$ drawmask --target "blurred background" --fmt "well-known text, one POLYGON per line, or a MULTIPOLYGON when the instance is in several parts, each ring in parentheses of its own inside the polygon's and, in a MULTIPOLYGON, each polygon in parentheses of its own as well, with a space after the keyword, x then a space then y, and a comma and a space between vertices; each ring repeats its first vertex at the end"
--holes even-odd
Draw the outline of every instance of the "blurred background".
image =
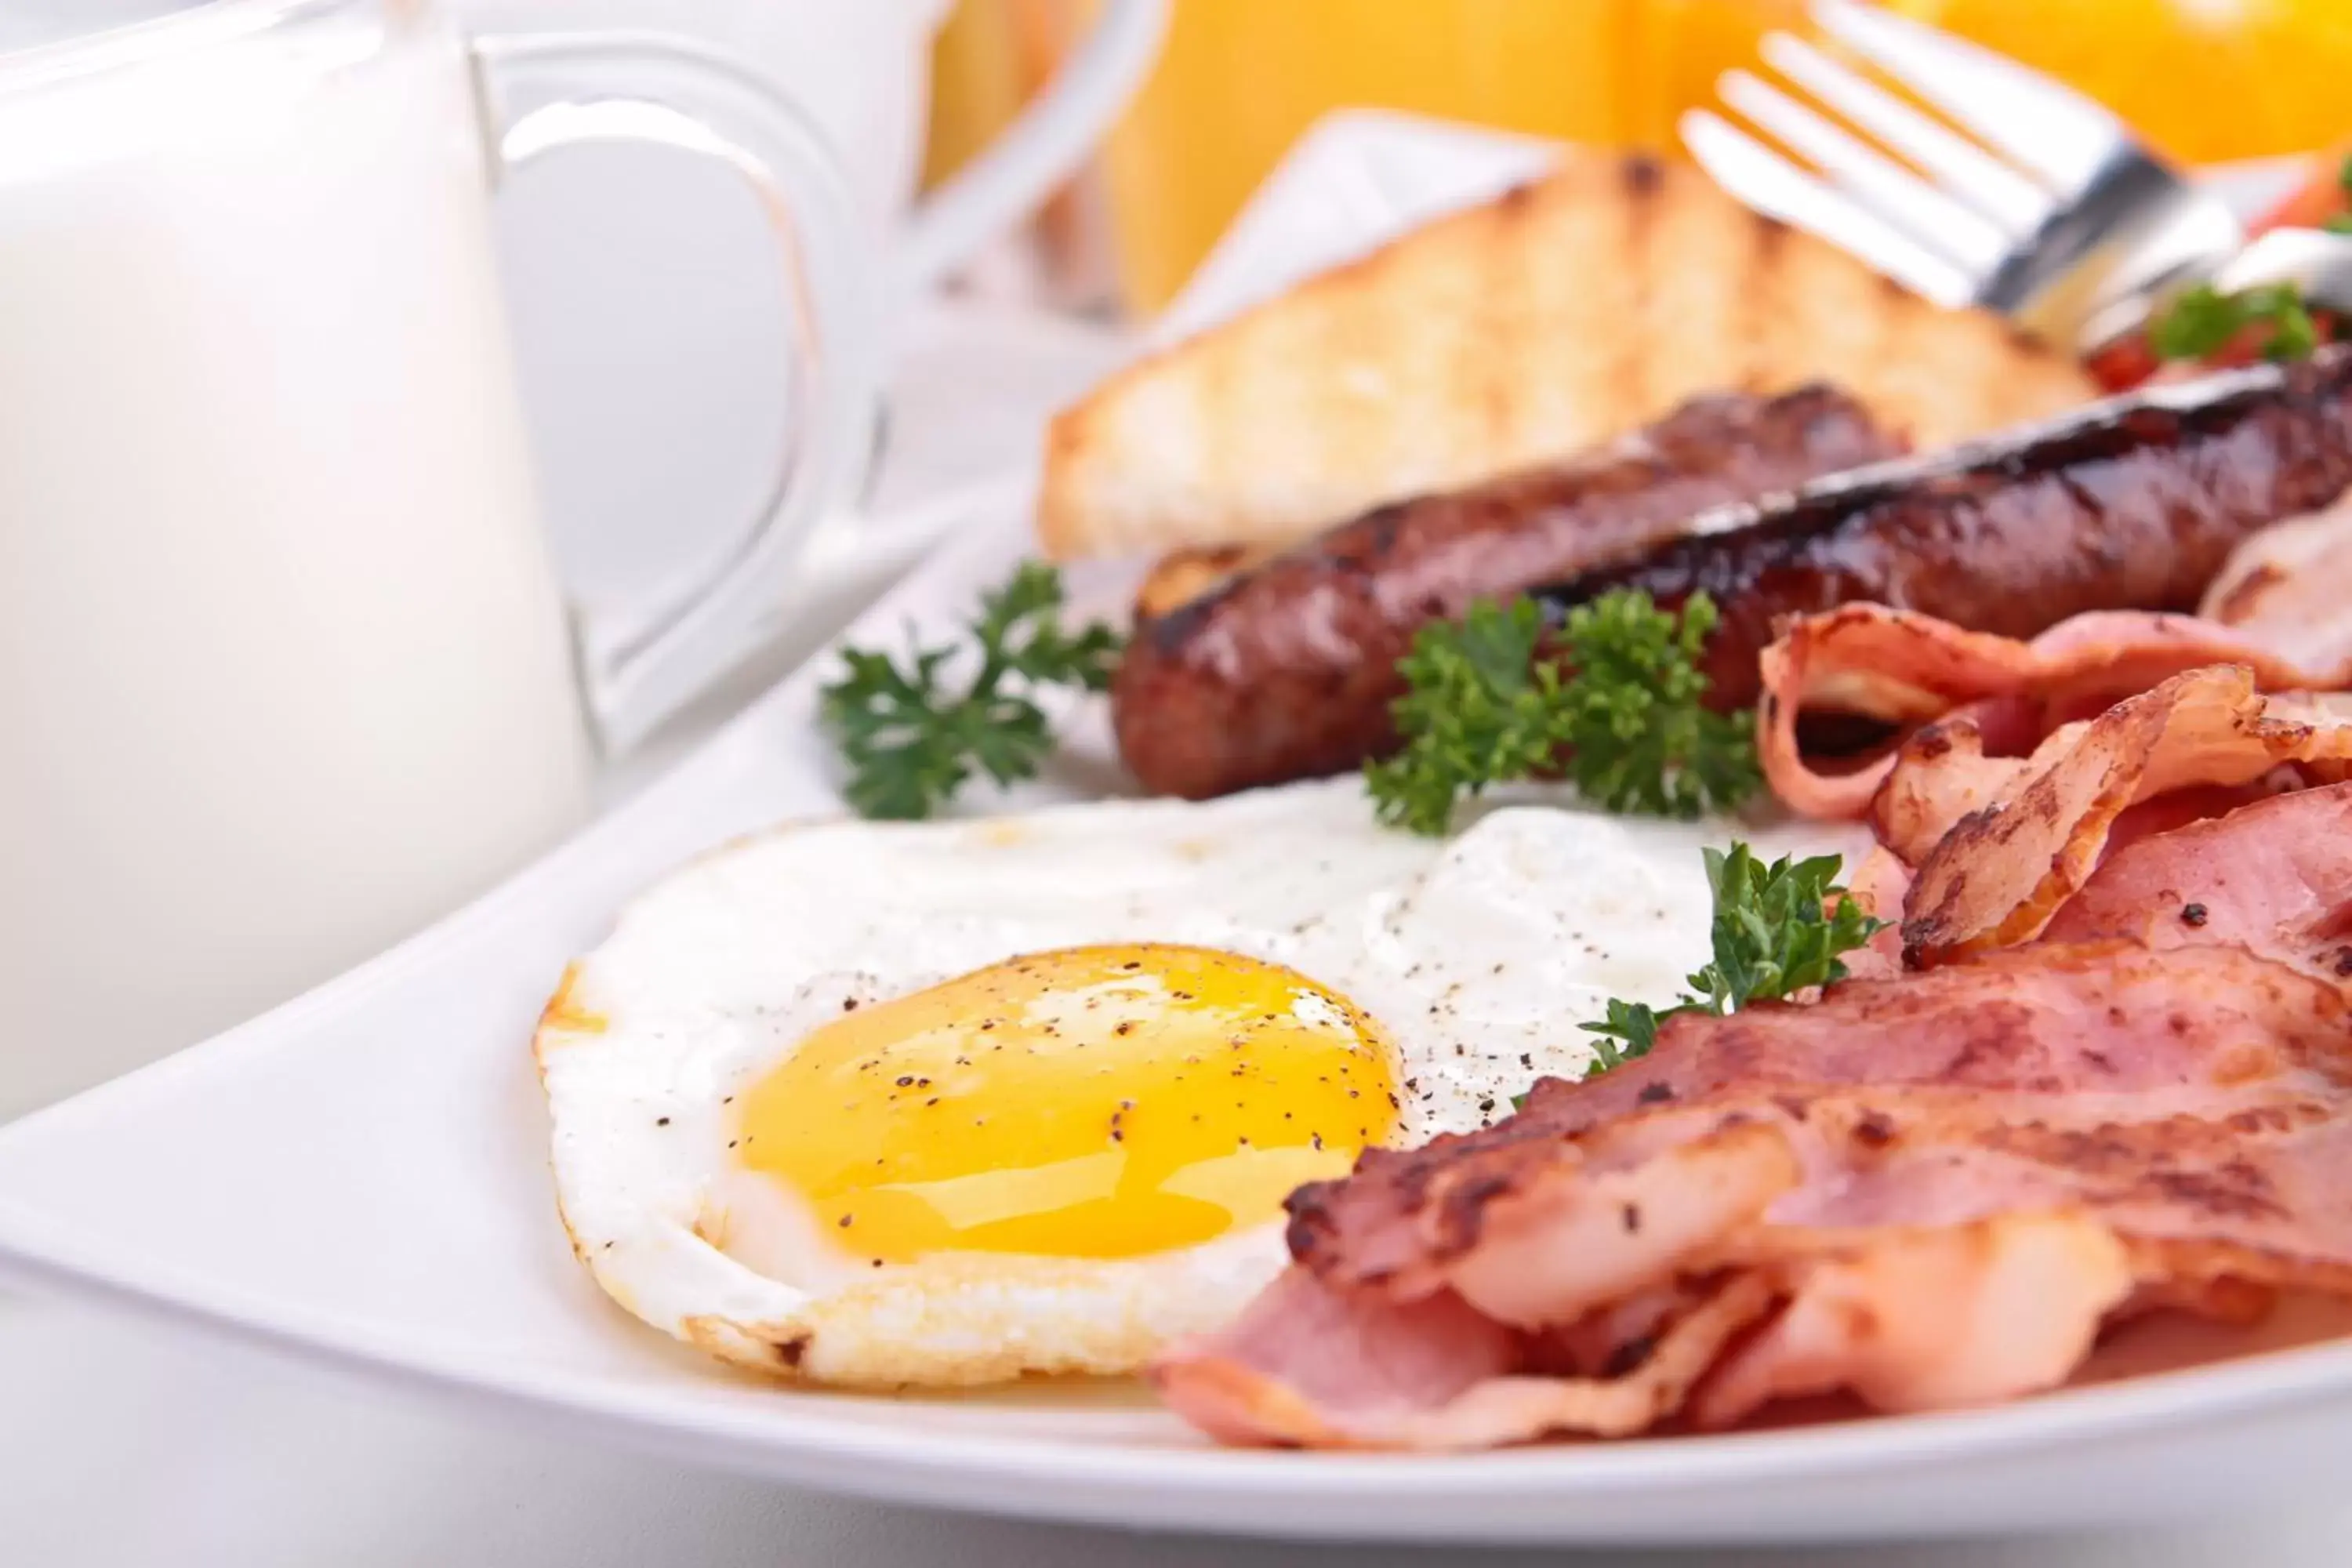
MULTIPOLYGON (((1046 210, 1034 237, 1042 285, 1066 305, 1146 314, 1171 299, 1259 181, 1317 116, 1339 107, 1391 107, 1577 142, 1672 153, 1676 113, 1711 100, 1717 73, 1750 60, 1763 31, 1805 28, 1798 0, 1175 0, 1171 29, 1159 64, 1088 174, 1046 210)), ((1890 0, 1891 7, 1988 44, 2097 96, 2175 158, 2209 164, 2321 149, 2345 133, 2345 83, 2352 78, 2352 5, 2341 0, 1890 0)), ((1004 126, 1083 32, 1096 0, 959 0, 937 40, 927 179, 951 174, 1004 126)))

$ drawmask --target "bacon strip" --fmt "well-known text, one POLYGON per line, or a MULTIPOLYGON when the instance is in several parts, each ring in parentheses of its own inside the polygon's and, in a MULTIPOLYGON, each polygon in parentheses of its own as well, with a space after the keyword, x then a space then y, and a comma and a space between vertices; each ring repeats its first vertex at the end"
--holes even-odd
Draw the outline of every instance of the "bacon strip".
POLYGON ((2344 983, 2352 977, 2352 783, 2277 795, 2115 851, 2053 919, 2044 935, 2053 943, 2125 940, 2153 949, 2229 942, 2344 983))
POLYGON ((2340 501, 2328 509, 2273 524, 2239 544, 2207 591, 2197 613, 2200 618, 2225 626, 2258 630, 2267 640, 2310 664, 2352 663, 2352 623, 2343 613, 2347 584, 2352 584, 2352 501, 2340 501))
POLYGON ((1152 1373, 1162 1392, 1194 1424, 1223 1441, 1238 1444, 1289 1443, 1333 1447, 1476 1448, 1518 1441, 1536 1432, 1573 1431, 1608 1437, 1636 1435, 1680 1408, 1738 1333, 1770 1312, 1773 1293, 1761 1276, 1740 1276, 1660 1325, 1654 1335, 1622 1342, 1641 1352, 1633 1369, 1602 1376, 1576 1371, 1552 1376, 1515 1370, 1547 1360, 1542 1344, 1503 1329, 1451 1296, 1401 1307, 1377 1296, 1334 1291, 1304 1271, 1291 1270, 1258 1298, 1225 1336, 1181 1342, 1159 1358, 1152 1373), (1218 1346, 1228 1338, 1279 1348, 1285 1371, 1275 1376, 1260 1362, 1226 1356, 1218 1346))
POLYGON ((1874 805, 1884 847, 1856 875, 1874 908, 1903 902, 1906 971, 1877 952, 1814 1003, 1669 1016, 1651 1054, 1588 1083, 1545 1080, 1507 1121, 1412 1152, 1368 1152, 1347 1180, 1306 1186, 1290 1200, 1292 1267, 1272 1292, 1225 1331, 1171 1349, 1153 1373, 1171 1405, 1226 1441, 1412 1447, 1480 1447, 1569 1431, 1616 1436, 1666 1424, 1721 1427, 1783 1398, 1843 1392, 1884 1411, 1939 1408, 2011 1397, 2063 1382, 2106 1325, 2159 1304, 2242 1325, 2286 1289, 2352 1297, 2352 714, 2323 700, 2260 695, 2250 669, 2195 668, 2051 735, 2027 757, 1987 756, 1977 722, 1951 720, 1915 736, 1874 805))
POLYGON ((2028 750, 2053 731, 2193 668, 2218 663, 2243 664, 2263 690, 2334 689, 2352 683, 2352 617, 2341 613, 2352 588, 2352 502, 2275 524, 2241 544, 2210 588, 2197 616, 2115 610, 2076 616, 2027 641, 1967 629, 1936 617, 1866 603, 1791 619, 1760 657, 1759 758, 1774 795, 1799 815, 1832 819, 1860 816, 1892 768, 1901 741, 1922 725, 1958 714, 2028 750), (1822 712, 1868 721, 1895 730, 1892 740, 1864 757, 1829 763, 1805 754, 1800 721, 1822 712))
POLYGON ((2038 1391, 2062 1383, 2090 1350, 2104 1320, 2130 1296, 2134 1282, 2128 1253, 2111 1230, 2087 1215, 2070 1213, 2001 1215, 1972 1224, 1897 1238, 1808 1269, 1792 1297, 1770 1324, 1731 1354, 1709 1380, 1692 1414, 1700 1426, 1725 1427, 1779 1398, 1851 1390, 1875 1408, 1897 1412, 1983 1403, 2038 1391))
MULTIPOLYGON (((2352 1295, 2352 1127, 2341 1114, 2352 1079, 2352 1010, 2337 981, 2218 940, 2173 947, 2038 945, 1896 980, 1847 982, 1811 1007, 1765 1004, 1727 1017, 1676 1015, 1651 1055, 1587 1084, 1545 1081, 1509 1121, 1416 1151, 1368 1153, 1348 1180, 1307 1187, 1292 1199, 1294 1267, 1272 1293, 1225 1331, 1173 1349, 1154 1373, 1171 1405, 1226 1440, 1435 1447, 1490 1445, 1571 1429, 1613 1436, 1669 1416, 1717 1426, 1785 1394, 1846 1389, 1879 1409, 1918 1409, 2009 1397, 2063 1381, 2103 1323, 2156 1300, 2239 1320, 2281 1287, 2352 1295), (1562 1340, 1665 1291, 1678 1306, 1601 1365, 1559 1356, 1562 1340)), ((2301 891, 2265 910, 2250 881, 2240 915, 2257 924, 2310 901, 2301 891)))
POLYGON ((2273 650, 2256 635, 2188 616, 2106 611, 2072 618, 2029 642, 1966 630, 1935 618, 1873 605, 1857 605, 1793 621, 1761 658, 1766 695, 1759 710, 1758 752, 1769 786, 1784 805, 1801 816, 1830 820, 1860 816, 1895 767, 1900 741, 1925 724, 1958 713, 1983 729, 1990 722, 2031 744, 2056 729, 2189 669, 2221 663, 2242 665, 2263 690, 2333 688, 2352 679, 2352 663, 2302 664, 2273 650), (1807 758, 1800 740, 1800 719, 1823 710, 1895 726, 1898 741, 1844 766, 1807 758), (1971 710, 1999 701, 1996 714, 1971 710))
MULTIPOLYGON (((1724 1019, 1687 1014, 1668 1018, 1653 1054, 1586 1083, 1548 1079, 1535 1086, 1521 1114, 1472 1137, 1436 1140, 1419 1151, 1368 1152, 1347 1181, 1307 1186, 1293 1197, 1289 1238, 1294 1258, 1339 1284, 1388 1286, 1416 1298, 1452 1282, 1452 1260, 1483 1239, 1491 1209, 1528 1205, 1538 1174, 1553 1172, 1602 1199, 1642 1196, 1618 1173, 1647 1163, 1656 1145, 1705 1151, 1710 1164, 1682 1184, 1676 1205, 1717 1204, 1727 1226, 1776 1202, 1803 1173, 1730 1143, 1734 1132, 1770 1147, 1750 1117, 1724 1131, 1711 1113, 1727 1094, 1761 1096, 1774 1123, 1785 1119, 1772 1093, 1816 1094, 1830 1087, 1951 1091, 1980 1103, 2009 1091, 2051 1094, 2079 1088, 2141 1094, 2190 1081, 2237 1038, 2273 1041, 2273 1069, 2352 1048, 2332 1032, 2347 1011, 2335 986, 2231 947, 2212 943, 2167 953, 2105 944, 1996 953, 1974 964, 1838 987, 1811 1007, 1759 1004, 1724 1019)), ((1612 1262, 1602 1294, 1640 1271, 1612 1262)), ((1520 1321, 1559 1316, 1557 1304, 1519 1313, 1520 1321)))
POLYGON ((1929 843, 1906 898, 1903 933, 1906 962, 1921 967, 2032 939, 2092 876, 2126 810, 2177 792, 2198 791, 2191 803, 2233 804, 2286 763, 2306 776, 2336 783, 2352 773, 2352 724, 2294 700, 2262 697, 2243 667, 2215 667, 2178 676, 2083 724, 2060 731, 2024 762, 1983 758, 1963 727, 1927 731, 1910 742, 1872 810, 1884 843, 1907 859, 1906 847, 1929 843))

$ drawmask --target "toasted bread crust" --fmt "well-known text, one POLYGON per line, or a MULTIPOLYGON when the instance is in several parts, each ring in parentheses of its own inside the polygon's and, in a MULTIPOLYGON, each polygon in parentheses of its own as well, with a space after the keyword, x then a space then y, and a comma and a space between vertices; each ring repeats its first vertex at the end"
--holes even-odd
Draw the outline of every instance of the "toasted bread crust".
POLYGON ((1269 559, 1276 552, 1273 546, 1229 544, 1176 549, 1155 563, 1137 590, 1134 613, 1139 621, 1160 616, 1209 593, 1241 573, 1269 559))
POLYGON ((1816 379, 1847 387, 1880 419, 1927 447, 2051 413, 2096 395, 2078 364, 2030 342, 1996 317, 1927 305, 1826 244, 1748 212, 1695 169, 1643 159, 1573 157, 1554 175, 1427 226, 1118 374, 1052 424, 1037 523, 1042 549, 1058 558, 1157 552, 1181 547, 1284 543, 1371 506, 1558 458, 1652 420, 1690 396, 1721 390, 1771 395, 1816 379))

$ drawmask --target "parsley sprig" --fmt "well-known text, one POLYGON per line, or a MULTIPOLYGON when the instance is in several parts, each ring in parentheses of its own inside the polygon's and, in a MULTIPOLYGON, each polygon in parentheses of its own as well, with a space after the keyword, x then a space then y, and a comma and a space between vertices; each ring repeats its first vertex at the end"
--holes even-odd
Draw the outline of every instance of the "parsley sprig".
POLYGON ((1713 896, 1712 963, 1686 977, 1687 992, 1664 1010, 1612 998, 1602 1020, 1580 1026, 1595 1037, 1596 1060, 1591 1071, 1597 1074, 1650 1052, 1663 1019, 1678 1012, 1727 1015, 1750 1003, 1776 998, 1844 978, 1847 970, 1841 955, 1864 946, 1886 922, 1868 915, 1834 879, 1843 863, 1837 855, 1761 863, 1746 843, 1735 842, 1728 850, 1705 849, 1706 875, 1713 896))
POLYGON ((1115 630, 1097 621, 1072 634, 1062 627, 1058 614, 1066 597, 1059 574, 1050 564, 1024 563, 1006 584, 984 595, 971 630, 979 662, 968 681, 957 682, 952 672, 969 660, 959 645, 915 648, 903 664, 885 653, 845 647, 843 674, 821 691, 821 714, 851 769, 845 796, 861 816, 917 820, 929 816, 979 772, 1000 784, 1033 776, 1053 746, 1049 719, 1032 695, 1037 689, 1062 685, 1099 692, 1107 688, 1121 646, 1115 630))
POLYGON ((1587 799, 1612 812, 1689 818, 1738 805, 1760 784, 1751 714, 1721 715, 1701 706, 1708 683, 1698 658, 1718 616, 1706 595, 1693 595, 1677 615, 1660 609, 1644 591, 1617 591, 1572 608, 1558 631, 1548 628, 1541 606, 1531 598, 1475 604, 1461 622, 1424 626, 1398 668, 1408 687, 1392 709, 1404 745, 1398 754, 1367 767, 1367 784, 1382 820, 1423 834, 1443 834, 1457 799, 1496 784, 1561 770, 1587 799))
POLYGON ((2182 292, 2151 320, 2147 331, 2149 348, 2160 360, 2199 360, 2221 353, 2248 330, 2261 325, 2269 329, 2258 352, 2273 361, 2306 359, 2322 342, 2320 328, 2295 286, 2281 282, 2225 294, 2210 284, 2199 284, 2182 292))
MULTIPOLYGON (((2151 352, 2160 360, 2199 360, 2220 353, 2253 327, 2268 327, 2258 351, 2272 361, 2300 360, 2313 354, 2327 334, 2298 289, 2293 284, 2280 283, 2225 293, 2206 283, 2185 289, 2150 319, 2146 336, 2151 352)), ((2326 219, 2321 226, 2334 234, 2352 233, 2352 213, 2339 213, 2326 219)), ((2352 156, 2338 164, 2335 180, 2347 198, 2352 198, 2352 156)))

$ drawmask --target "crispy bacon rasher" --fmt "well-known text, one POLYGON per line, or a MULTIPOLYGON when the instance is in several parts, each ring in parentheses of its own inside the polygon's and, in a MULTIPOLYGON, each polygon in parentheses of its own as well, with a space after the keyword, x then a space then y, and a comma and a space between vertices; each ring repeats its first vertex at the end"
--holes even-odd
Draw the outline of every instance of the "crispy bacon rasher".
POLYGON ((1886 1412, 1984 1404, 2063 1383, 2109 1324, 2158 1306, 2250 1322, 2284 1289, 2352 1297, 2352 783, 2236 796, 2286 763, 2298 782, 2345 775, 2352 729, 2305 706, 2260 696, 2243 668, 2181 675, 2014 760, 1910 750, 1895 770, 2001 764, 1924 856, 1906 896, 1894 875, 1877 897, 1905 897, 1910 957, 1937 966, 1834 984, 1816 1003, 1669 1016, 1651 1054, 1587 1082, 1543 1081, 1511 1120, 1412 1152, 1369 1152, 1346 1180, 1305 1187, 1291 1200, 1290 1270, 1234 1325, 1164 1353, 1153 1374, 1172 1407, 1227 1442, 1438 1448, 1732 1424, 1783 1397, 1840 1392, 1886 1412))
POLYGON ((1921 966, 2032 939, 2085 882, 2119 832, 2137 836, 2235 806, 2282 784, 2341 780, 2352 773, 2352 722, 2305 700, 2261 695, 2244 667, 2219 666, 2181 674, 2086 722, 2062 729, 2025 759, 1986 758, 1968 721, 1933 728, 1910 742, 1872 806, 1873 822, 1882 845, 1916 867, 1904 906, 1903 940, 1906 961, 1921 966))
POLYGON ((1699 1426, 1726 1426, 1780 1395, 1846 1388, 1879 1409, 1904 1410, 1999 1400, 2063 1382, 2114 1314, 2156 1299, 2239 1314, 2285 1285, 2352 1294, 2352 1131, 2339 1115, 2352 1076, 2352 1030, 2336 984, 2225 943, 2168 951, 2093 944, 2025 950, 1925 975, 1844 984, 1811 1008, 1769 1003, 1729 1017, 1675 1016, 1652 1055, 1586 1085, 1549 1080, 1510 1121, 1411 1152, 1368 1154, 1351 1178, 1305 1189, 1293 1200, 1293 1268, 1234 1326, 1163 1355, 1153 1374, 1174 1408, 1226 1441, 1451 1447, 1522 1441, 1563 1429, 1623 1436, 1680 1413, 1699 1426))

